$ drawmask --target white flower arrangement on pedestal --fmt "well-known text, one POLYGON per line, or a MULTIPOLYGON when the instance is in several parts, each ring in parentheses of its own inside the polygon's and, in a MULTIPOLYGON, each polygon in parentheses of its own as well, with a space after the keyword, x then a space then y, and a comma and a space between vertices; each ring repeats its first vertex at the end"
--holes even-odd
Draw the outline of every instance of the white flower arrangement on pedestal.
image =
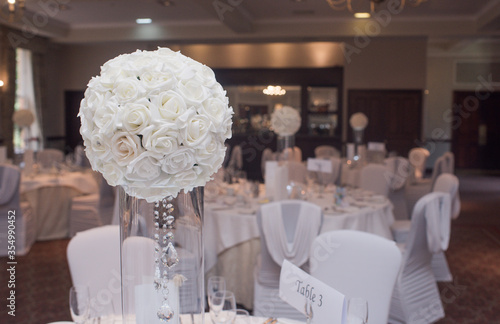
POLYGON ((295 134, 300 128, 301 124, 301 119, 300 115, 298 111, 292 107, 288 106, 284 106, 278 109, 275 109, 271 116, 271 129, 277 134, 281 136, 291 136, 295 134))
POLYGON ((24 109, 20 109, 16 111, 15 111, 12 118, 13 122, 19 127, 23 128, 24 127, 28 127, 32 125, 35 119, 33 114, 30 110, 24 109))
POLYGON ((222 165, 226 149, 224 141, 231 137, 231 132, 233 109, 228 104, 227 94, 216 80, 213 71, 208 67, 169 48, 159 48, 155 51, 142 51, 121 55, 105 63, 101 68, 101 74, 90 80, 80 107, 81 129, 86 153, 94 170, 101 172, 109 184, 122 186, 127 194, 153 202, 168 196, 176 197, 180 190, 189 191, 198 186, 203 186, 222 165))

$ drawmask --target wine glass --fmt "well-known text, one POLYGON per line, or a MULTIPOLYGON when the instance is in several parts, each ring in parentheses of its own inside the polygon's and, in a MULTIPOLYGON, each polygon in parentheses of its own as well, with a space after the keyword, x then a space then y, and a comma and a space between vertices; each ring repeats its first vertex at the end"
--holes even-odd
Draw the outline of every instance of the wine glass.
POLYGON ((349 324, 366 324, 368 320, 368 304, 366 300, 362 298, 353 297, 349 299, 348 303, 347 312, 347 318, 349 324))
POLYGON ((212 276, 208 278, 207 289, 207 294, 209 306, 210 306, 211 302, 210 296, 215 293, 219 291, 223 291, 223 293, 226 289, 226 282, 224 277, 220 276, 212 276))
POLYGON ((229 324, 233 322, 236 316, 236 305, 234 293, 230 291, 218 291, 209 296, 210 312, 211 319, 214 324, 229 324))
POLYGON ((69 297, 69 301, 71 316, 73 320, 76 324, 82 324, 86 322, 89 318, 90 307, 90 303, 89 290, 87 286, 74 286, 70 288, 69 297))

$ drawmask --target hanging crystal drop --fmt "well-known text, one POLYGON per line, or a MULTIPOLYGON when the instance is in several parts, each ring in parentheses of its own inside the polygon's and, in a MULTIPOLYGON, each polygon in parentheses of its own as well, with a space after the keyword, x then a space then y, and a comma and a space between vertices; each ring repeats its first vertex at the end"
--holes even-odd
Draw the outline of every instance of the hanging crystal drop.
POLYGON ((165 240, 173 240, 174 236, 174 234, 172 232, 168 232, 164 237, 165 240))
POLYGON ((174 313, 170 306, 165 302, 160 308, 157 313, 157 315, 160 320, 164 322, 168 322, 169 321, 173 318, 174 314, 174 313))
POLYGON ((168 226, 172 225, 175 220, 175 217, 171 215, 169 215, 166 219, 167 225, 170 225, 168 226))
POLYGON ((178 254, 172 242, 169 242, 167 246, 167 247, 164 248, 163 253, 161 260, 164 266, 168 267, 166 268, 171 268, 176 265, 179 261, 178 256, 178 254))

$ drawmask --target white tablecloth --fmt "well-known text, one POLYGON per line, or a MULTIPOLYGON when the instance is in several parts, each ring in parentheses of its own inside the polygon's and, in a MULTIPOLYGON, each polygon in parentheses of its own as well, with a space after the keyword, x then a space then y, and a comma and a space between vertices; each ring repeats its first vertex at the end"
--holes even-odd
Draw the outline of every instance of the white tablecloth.
POLYGON ((60 174, 42 174, 31 177, 22 176, 20 189, 22 199, 28 201, 32 208, 37 229, 37 240, 47 240, 58 239, 68 237, 69 232, 68 225, 68 220, 71 207, 71 199, 76 196, 98 192, 98 185, 92 173, 90 172, 67 172, 60 174))

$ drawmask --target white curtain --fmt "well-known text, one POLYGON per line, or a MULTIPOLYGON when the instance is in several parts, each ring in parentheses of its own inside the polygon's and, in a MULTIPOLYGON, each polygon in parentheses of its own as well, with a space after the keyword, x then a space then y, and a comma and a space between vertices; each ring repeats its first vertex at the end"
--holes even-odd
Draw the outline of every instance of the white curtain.
POLYGON ((18 109, 28 109, 33 113, 35 120, 29 128, 29 131, 23 131, 22 135, 24 142, 28 144, 27 149, 37 150, 42 148, 41 145, 43 137, 41 127, 41 116, 39 116, 37 107, 36 106, 33 76, 32 59, 32 54, 30 50, 19 48, 17 50, 17 69, 18 67, 17 76, 17 85, 16 94, 18 105, 18 109), (38 138, 38 141, 30 141, 29 137, 34 138, 38 138))

